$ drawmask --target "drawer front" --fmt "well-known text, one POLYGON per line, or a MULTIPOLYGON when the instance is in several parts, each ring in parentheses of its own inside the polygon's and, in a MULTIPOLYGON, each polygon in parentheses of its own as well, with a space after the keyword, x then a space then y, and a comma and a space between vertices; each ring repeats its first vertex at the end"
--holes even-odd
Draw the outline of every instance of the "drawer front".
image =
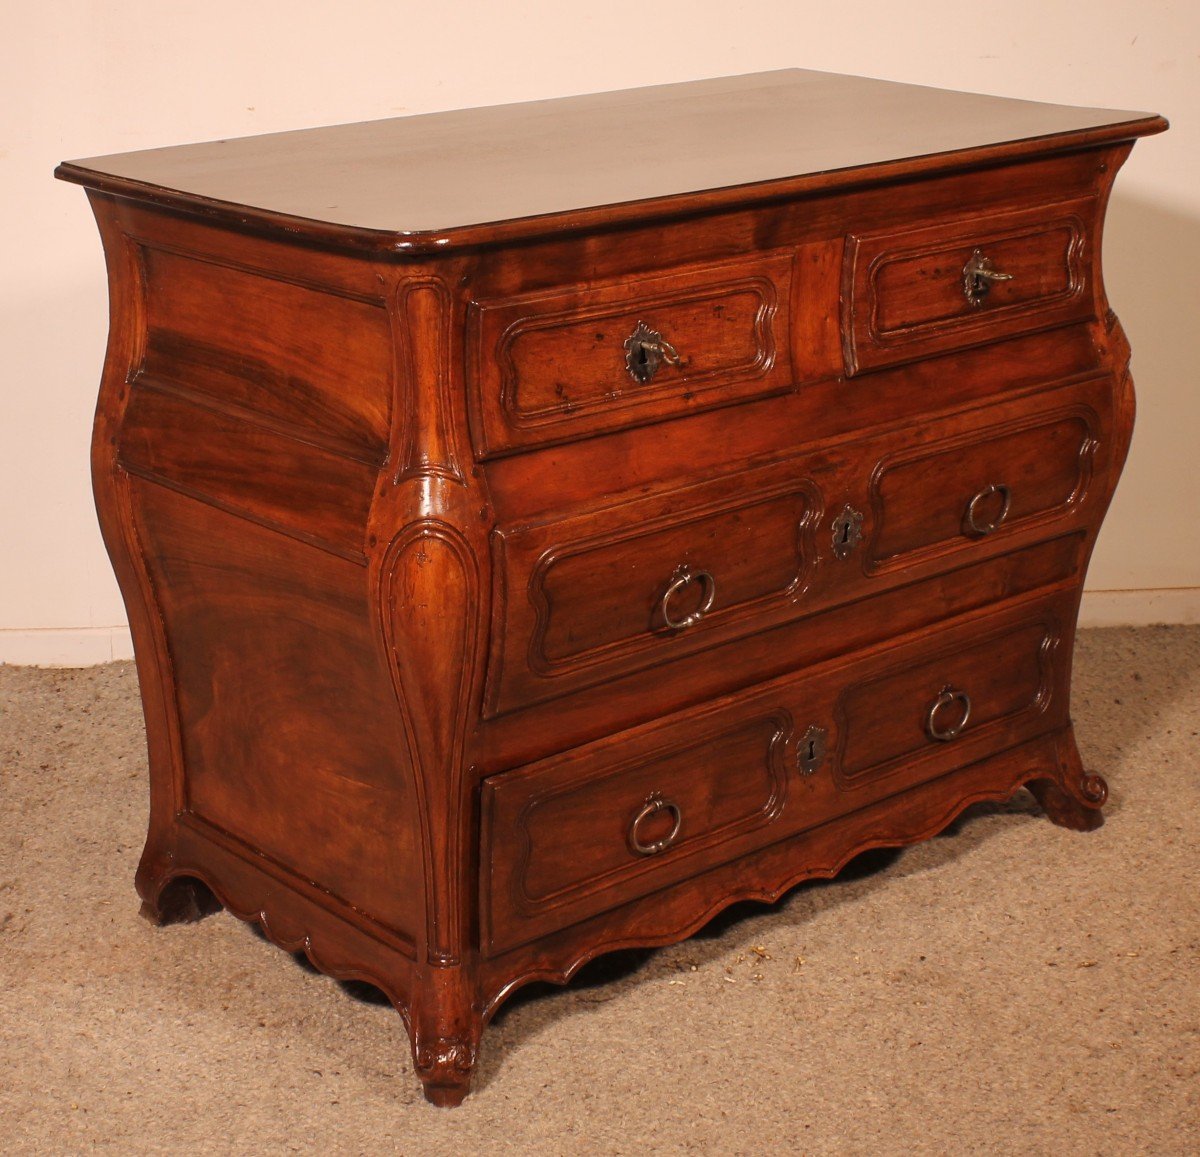
POLYGON ((505 576, 507 622, 494 636, 493 672, 484 711, 493 714, 596 673, 664 661, 758 629, 763 617, 800 601, 816 556, 814 537, 818 495, 792 462, 545 525, 498 532, 493 538, 499 573, 505 576))
MULTIPOLYGON (((871 600, 897 585, 944 575, 949 586, 957 569, 1087 526, 1095 504, 1088 499, 1107 485, 1112 380, 1098 377, 1038 397, 786 458, 777 463, 553 520, 504 526, 492 535, 496 600, 483 714, 488 720, 655 667, 672 679, 672 665, 718 646, 728 668, 775 673, 773 643, 761 633, 805 617, 819 630, 818 616, 858 602, 863 620, 876 622, 871 600)), ((930 620, 944 613, 933 605, 930 620)))
POLYGON ((903 771, 919 780, 921 764, 936 756, 936 748, 967 733, 989 728, 1026 713, 1037 713, 1051 693, 1051 657, 1058 636, 1046 622, 1037 621, 987 639, 962 651, 946 650, 915 663, 898 665, 884 674, 853 683, 839 698, 835 710, 840 744, 834 772, 837 783, 845 788, 903 771))
POLYGON ((843 337, 848 375, 1089 317, 1094 309, 1087 276, 1092 258, 1089 241, 1098 208, 1093 198, 903 231, 885 231, 849 237, 845 255, 843 337))
POLYGON ((789 391, 792 387, 789 326, 793 255, 782 252, 650 276, 471 304, 469 330, 471 393, 475 438, 482 457, 657 421, 722 404, 789 391))
POLYGON ((908 565, 919 555, 1016 529, 1028 523, 1061 515, 1084 498, 1091 473, 1098 434, 1096 413, 1079 406, 1034 420, 1009 424, 985 437, 958 438, 883 458, 872 475, 870 497, 876 520, 867 569, 876 570, 908 565))
POLYGON ((483 951, 493 955, 686 879, 752 850, 913 786, 1066 723, 1065 672, 1054 662, 1072 606, 1064 598, 958 624, 932 634, 865 652, 485 780, 482 789, 483 951))
MULTIPOLYGON (((691 719, 689 727, 664 727, 646 736, 599 743, 572 755, 486 781, 485 802, 497 854, 516 858, 503 901, 510 909, 511 924, 526 919, 543 928, 559 924, 563 914, 592 914, 613 906, 613 898, 643 895, 661 885, 664 864, 670 877, 684 878, 678 864, 711 855, 725 860, 746 845, 745 834, 770 826, 782 809, 787 782, 784 755, 792 725, 785 714, 769 711, 745 716, 727 712, 691 719), (666 844, 675 855, 663 860, 666 844)), ((492 948, 502 947, 509 935, 493 925, 489 939, 492 948)))

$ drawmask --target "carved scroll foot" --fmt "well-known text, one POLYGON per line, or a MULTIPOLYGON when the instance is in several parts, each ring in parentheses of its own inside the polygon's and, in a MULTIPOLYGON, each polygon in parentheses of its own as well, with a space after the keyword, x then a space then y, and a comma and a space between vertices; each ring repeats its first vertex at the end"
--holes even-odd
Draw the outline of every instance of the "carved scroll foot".
POLYGON ((1058 742, 1059 777, 1055 779, 1040 779, 1030 782, 1027 786, 1049 819, 1057 825, 1078 831, 1092 831, 1102 826, 1104 819, 1101 809, 1108 797, 1108 786, 1101 776, 1088 773, 1084 770, 1072 732, 1068 730, 1058 742))
POLYGON ((453 1107, 459 1105, 469 1091, 477 1056, 482 1027, 482 1019, 476 1003, 469 997, 469 988, 459 966, 433 968, 423 984, 419 985, 410 1013, 414 1067, 428 1101, 439 1107, 453 1107))
POLYGON ((1105 819, 1099 805, 1107 795, 1107 788, 1100 776, 1088 776, 1084 778, 1096 794, 1099 802, 1086 804, 1064 791, 1052 780, 1039 780, 1030 782, 1027 786, 1049 819, 1056 825, 1078 831, 1092 831, 1102 826, 1105 819))
POLYGON ((438 1107, 454 1107, 459 1105, 468 1093, 477 1056, 478 1042, 467 1037, 446 1037, 422 1038, 413 1047, 414 1064, 427 1100, 438 1107))
POLYGON ((455 1107, 461 1103, 469 1091, 476 1062, 482 1026, 478 1016, 468 1016, 464 1031, 450 1031, 440 1034, 434 1029, 417 1028, 414 1033, 412 1050, 416 1074, 421 1081, 426 1099, 437 1107, 455 1107))
POLYGON ((206 916, 221 910, 222 906, 208 887, 201 881, 188 877, 178 877, 169 881, 154 894, 143 900, 140 911, 142 916, 157 926, 179 923, 197 922, 206 916))

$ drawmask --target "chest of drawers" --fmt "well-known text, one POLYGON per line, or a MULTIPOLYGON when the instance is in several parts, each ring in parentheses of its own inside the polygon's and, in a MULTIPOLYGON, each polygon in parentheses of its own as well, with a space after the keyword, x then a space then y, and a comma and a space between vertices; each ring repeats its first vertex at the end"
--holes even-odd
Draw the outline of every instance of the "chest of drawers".
POLYGON ((562 981, 602 950, 680 940, 736 899, 773 899, 804 878, 831 875, 860 850, 928 838, 969 804, 1030 786, 1053 821, 1083 830, 1099 824, 1105 783, 1081 768, 1069 720, 1070 653, 1085 566, 1129 444, 1134 410, 1126 343, 1100 284, 1099 235, 1112 180, 1136 138, 1167 127, 1157 116, 1037 105, 814 73, 786 72, 173 148, 63 164, 57 175, 87 187, 106 249, 113 319, 93 442, 98 515, 131 618, 150 749, 152 819, 136 885, 153 920, 194 919, 221 904, 330 974, 374 982, 403 1015, 427 1096, 454 1105, 467 1091, 483 1024, 509 993, 535 978, 562 981))

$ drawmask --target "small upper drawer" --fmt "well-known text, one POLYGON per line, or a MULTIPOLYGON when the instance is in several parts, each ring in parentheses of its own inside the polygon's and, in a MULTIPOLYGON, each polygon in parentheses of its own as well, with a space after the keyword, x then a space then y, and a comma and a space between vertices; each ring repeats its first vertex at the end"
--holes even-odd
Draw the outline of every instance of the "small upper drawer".
POLYGON ((789 317, 793 259, 790 252, 778 252, 656 275, 471 303, 469 329, 469 367, 474 433, 482 457, 664 419, 727 403, 784 392, 791 388, 789 317))
POLYGON ((884 231, 853 236, 847 242, 844 271, 843 344, 848 375, 1088 317, 1093 307, 1087 285, 1089 236, 1097 209, 1093 198, 924 227, 906 231, 884 231))

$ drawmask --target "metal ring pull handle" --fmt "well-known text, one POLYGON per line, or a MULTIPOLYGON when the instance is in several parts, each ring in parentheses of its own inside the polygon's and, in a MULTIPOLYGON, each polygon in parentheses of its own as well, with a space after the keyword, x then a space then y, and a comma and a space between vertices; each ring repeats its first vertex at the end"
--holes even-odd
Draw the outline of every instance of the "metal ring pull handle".
POLYGON ((703 570, 692 571, 690 567, 684 564, 676 569, 660 603, 660 612, 665 623, 669 628, 677 630, 691 626, 700 621, 711 609, 715 601, 716 587, 715 580, 712 574, 703 570), (694 582, 700 583, 704 589, 703 601, 697 609, 680 619, 674 619, 670 612, 670 602, 673 596, 694 582))
POLYGON ((624 342, 626 354, 626 368, 635 381, 644 384, 652 380, 663 363, 678 366, 682 364, 682 360, 675 347, 658 332, 639 321, 634 331, 624 342))
POLYGON ((966 692, 947 686, 939 694, 928 710, 926 720, 927 734, 936 741, 947 742, 959 736, 965 728, 970 718, 972 705, 970 697, 966 692), (961 707, 961 716, 957 722, 948 727, 939 726, 937 720, 939 712, 957 702, 961 707))
POLYGON ((629 847, 637 854, 643 856, 652 856, 662 852, 672 845, 678 836, 681 825, 681 811, 676 804, 663 798, 661 794, 656 792, 650 795, 631 822, 628 835, 629 847), (671 831, 661 839, 646 844, 642 843, 638 835, 638 828, 646 820, 661 811, 666 811, 671 814, 673 821, 671 831))
POLYGON ((985 256, 980 249, 975 249, 963 269, 963 287, 965 299, 973 306, 980 306, 989 293, 993 283, 1012 280, 1013 275, 995 269, 990 259, 985 256))
POLYGON ((1011 492, 1008 486, 1003 484, 992 484, 977 493, 968 503, 964 516, 964 527, 968 533, 979 536, 985 536, 997 530, 1006 519, 1009 513, 1011 504, 1011 492), (978 513, 978 506, 997 494, 1001 499, 1001 508, 992 520, 980 520, 978 513))

